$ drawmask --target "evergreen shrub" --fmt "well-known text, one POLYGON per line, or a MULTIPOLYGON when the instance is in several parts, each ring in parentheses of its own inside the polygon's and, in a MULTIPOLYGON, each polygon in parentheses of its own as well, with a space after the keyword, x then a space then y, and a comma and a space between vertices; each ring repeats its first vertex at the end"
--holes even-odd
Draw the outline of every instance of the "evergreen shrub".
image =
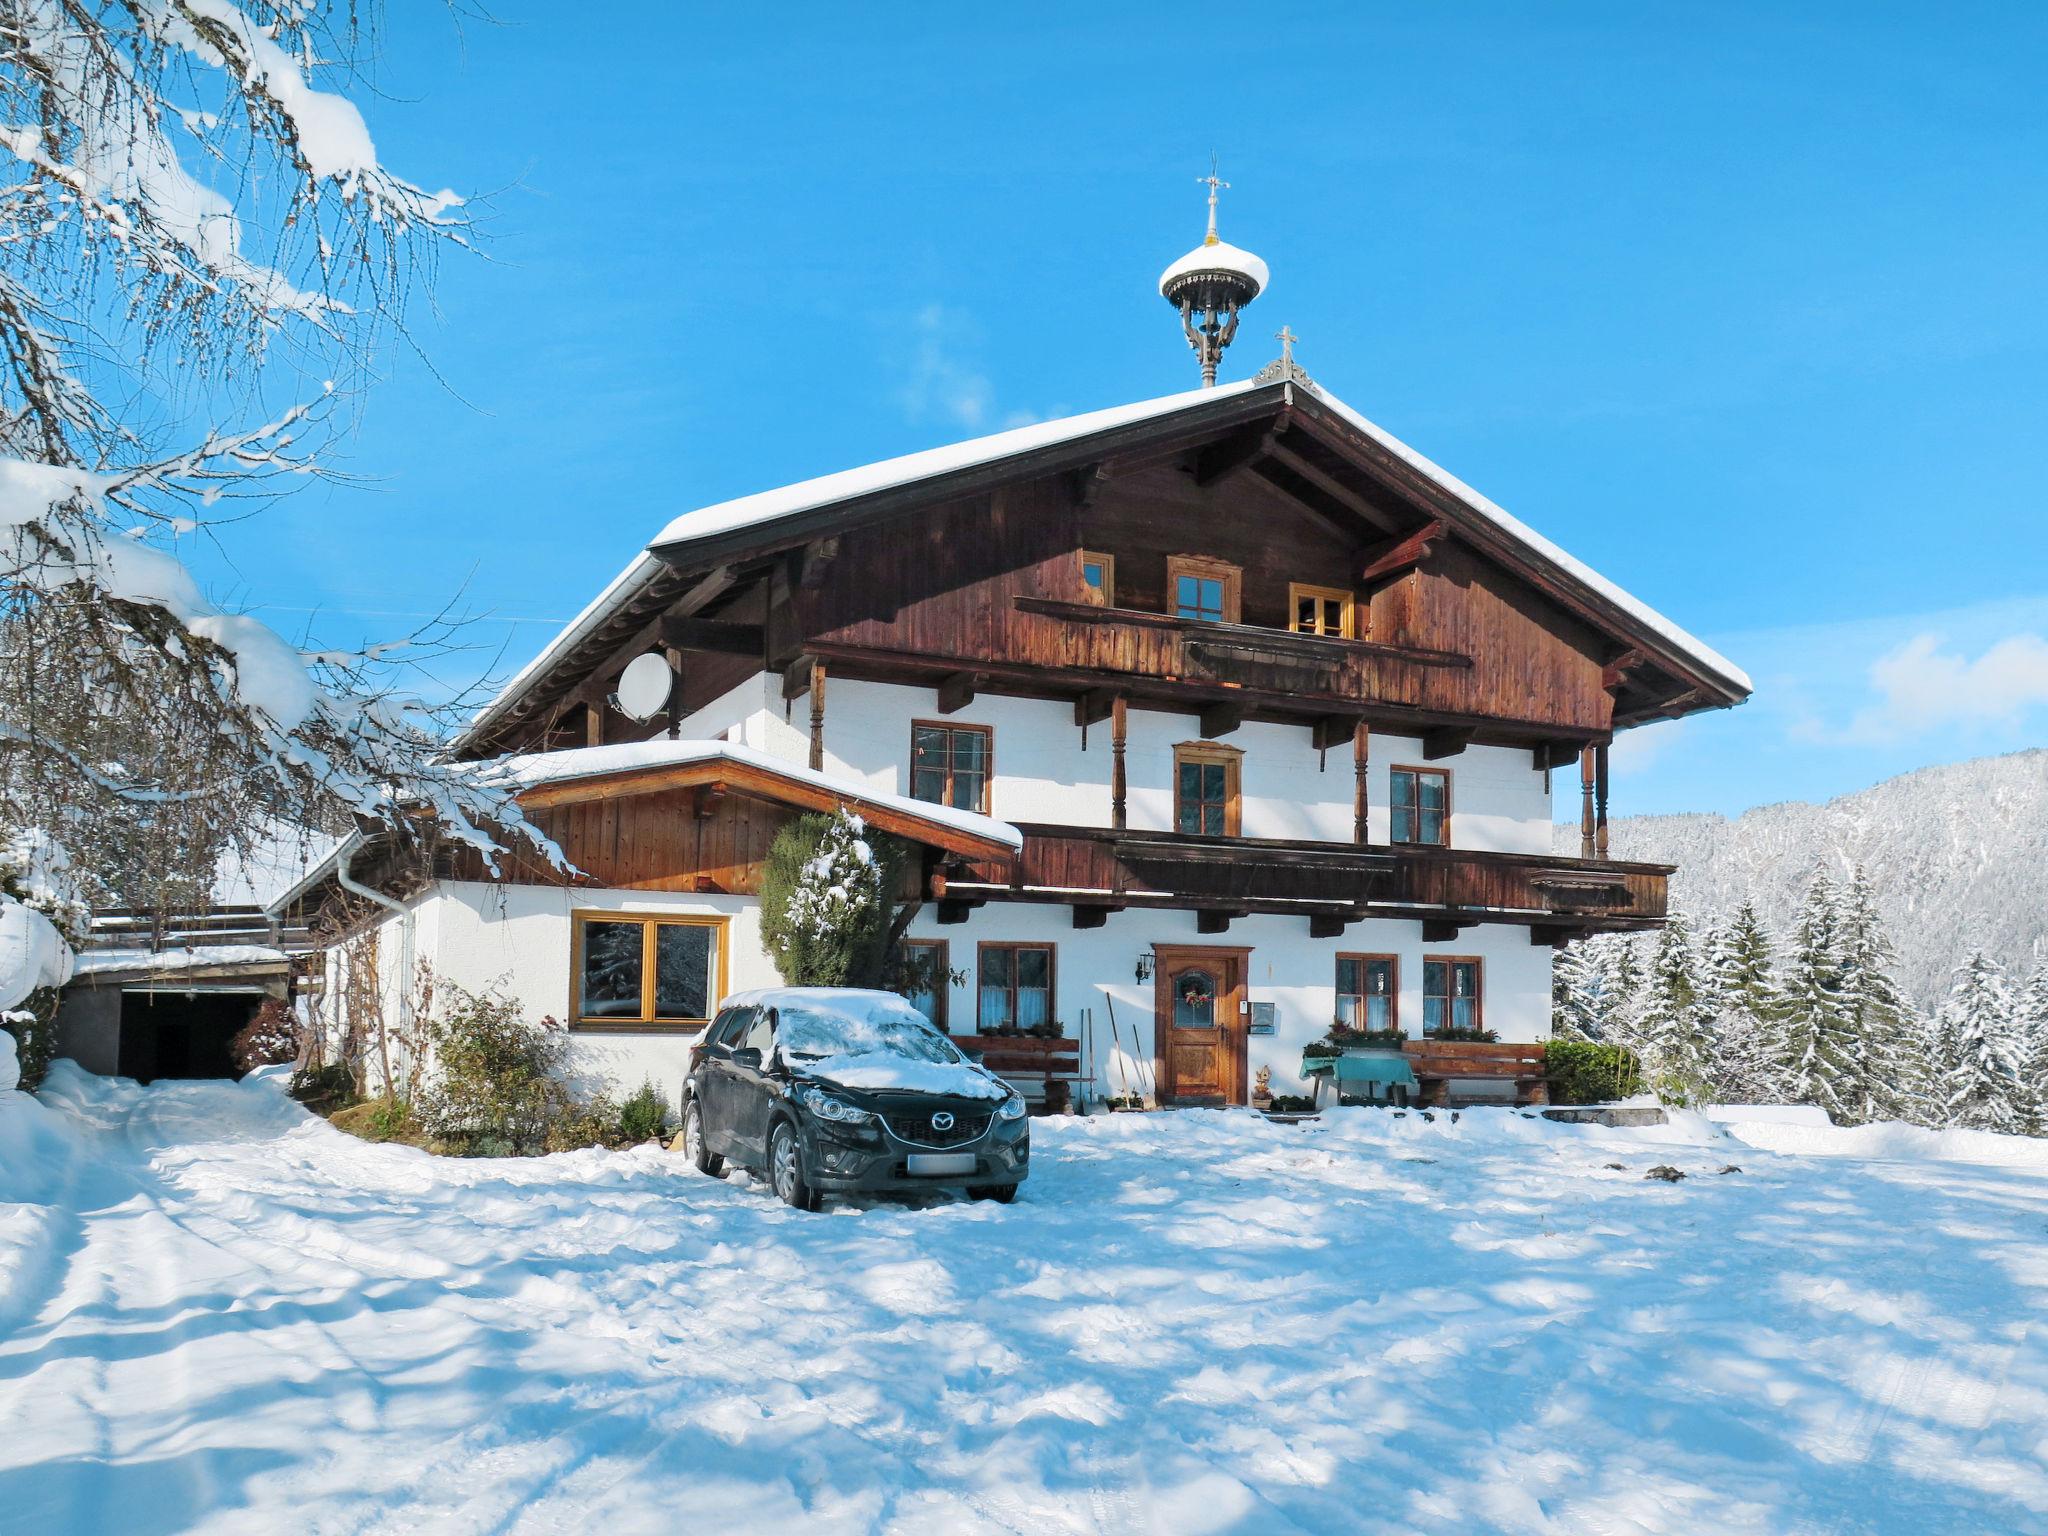
POLYGON ((642 1085, 620 1105, 618 1117, 618 1132, 621 1142, 628 1146, 638 1145, 661 1135, 666 1126, 668 1107, 666 1098, 651 1080, 643 1080, 642 1085))
POLYGON ((901 879, 901 846, 895 839, 869 835, 861 819, 842 810, 829 816, 817 812, 797 818, 776 835, 766 857, 759 891, 763 940, 786 985, 877 987, 885 973, 895 894, 901 879))
POLYGON ((1553 1039, 1546 1047, 1545 1062, 1551 1102, 1562 1105, 1591 1104, 1626 1098, 1642 1090, 1641 1066, 1633 1052, 1619 1045, 1553 1039))

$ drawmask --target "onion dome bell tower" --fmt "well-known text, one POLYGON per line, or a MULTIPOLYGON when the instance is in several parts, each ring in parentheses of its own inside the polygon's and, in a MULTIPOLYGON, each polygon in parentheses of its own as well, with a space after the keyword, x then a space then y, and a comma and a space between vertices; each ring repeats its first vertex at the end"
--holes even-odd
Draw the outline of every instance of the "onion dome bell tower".
POLYGON ((1179 310, 1188 342, 1199 358, 1204 387, 1214 387, 1223 352, 1235 337, 1240 310, 1262 292, 1270 280, 1266 263, 1255 255, 1220 240, 1217 230, 1218 191, 1230 185, 1216 176, 1213 166, 1211 174, 1197 181, 1208 186, 1208 227, 1203 243, 1166 268, 1159 281, 1159 292, 1179 310))

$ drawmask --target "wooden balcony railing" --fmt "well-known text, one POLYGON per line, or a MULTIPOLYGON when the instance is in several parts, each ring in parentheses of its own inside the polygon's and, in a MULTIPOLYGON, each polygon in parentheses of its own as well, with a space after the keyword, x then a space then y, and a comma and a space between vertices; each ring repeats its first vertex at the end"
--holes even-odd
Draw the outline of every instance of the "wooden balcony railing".
POLYGON ((1438 670, 1470 671, 1473 658, 1462 653, 1303 634, 1259 626, 1194 620, 1162 613, 1021 596, 1012 601, 1019 613, 1046 622, 1036 631, 1047 654, 1033 659, 1056 667, 1183 683, 1219 683, 1253 692, 1349 699, 1367 698, 1416 707, 1427 703, 1427 676, 1438 670))
POLYGON ((1282 840, 1210 837, 1044 824, 1018 824, 1026 842, 1016 859, 953 866, 933 879, 932 894, 943 901, 1027 900, 1101 910, 1146 906, 1230 913, 1287 912, 1323 918, 1404 917, 1460 922, 1495 921, 1577 930, 1657 927, 1667 914, 1669 866, 1507 853, 1282 840))

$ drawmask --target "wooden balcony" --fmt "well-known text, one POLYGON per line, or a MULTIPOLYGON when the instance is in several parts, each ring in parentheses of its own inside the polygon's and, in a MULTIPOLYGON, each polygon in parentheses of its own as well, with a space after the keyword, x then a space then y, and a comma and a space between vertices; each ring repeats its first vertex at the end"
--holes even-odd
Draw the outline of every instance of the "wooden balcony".
POLYGON ((1470 671, 1473 658, 1458 653, 1326 636, 1302 635, 1278 628, 1199 620, 1129 608, 1023 597, 1013 599, 1018 612, 1047 621, 1053 665, 1162 681, 1221 684, 1257 693, 1375 699, 1420 706, 1425 702, 1429 674, 1441 670, 1470 671))
POLYGON ((1213 837, 1042 824, 1019 824, 1025 844, 1015 860, 953 864, 932 877, 931 894, 941 902, 941 920, 960 919, 971 905, 1001 900, 1067 904, 1075 909, 1075 926, 1098 926, 1111 911, 1144 907, 1198 911, 1205 931, 1220 931, 1232 918, 1257 912, 1304 915, 1317 935, 1335 936, 1346 923, 1368 918, 1421 919, 1427 937, 1448 940, 1461 927, 1481 922, 1528 925, 1534 942, 1556 942, 1588 932, 1655 928, 1666 918, 1670 866, 1504 853, 1282 840, 1213 837))

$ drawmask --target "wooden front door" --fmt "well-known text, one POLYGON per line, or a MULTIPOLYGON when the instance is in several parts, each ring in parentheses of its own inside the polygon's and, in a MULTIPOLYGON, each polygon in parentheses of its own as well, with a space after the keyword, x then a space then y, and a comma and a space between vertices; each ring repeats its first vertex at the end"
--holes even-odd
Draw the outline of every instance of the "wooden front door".
POLYGON ((1246 1022, 1243 1007, 1248 950, 1155 947, 1155 1046, 1160 1099, 1165 1103, 1247 1103, 1246 1022))

